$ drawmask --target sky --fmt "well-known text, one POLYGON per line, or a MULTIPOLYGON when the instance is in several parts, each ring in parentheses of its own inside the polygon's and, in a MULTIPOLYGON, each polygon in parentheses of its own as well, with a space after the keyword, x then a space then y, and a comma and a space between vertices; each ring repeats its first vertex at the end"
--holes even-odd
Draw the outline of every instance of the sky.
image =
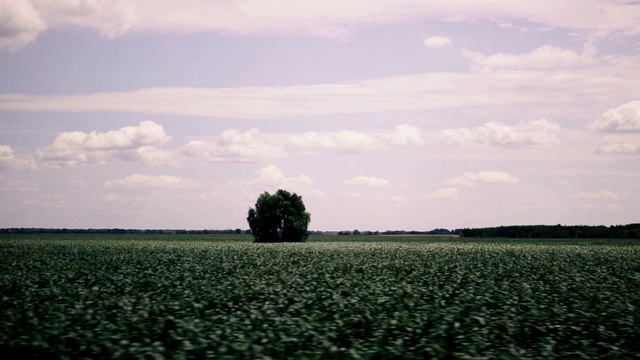
POLYGON ((311 216, 310 230, 422 230, 533 224, 610 225, 640 222, 640 2, 620 0, 459 0, 211 0, 0 0, 0 227, 214 229, 247 228, 246 215, 261 193, 283 189, 300 194, 311 216))

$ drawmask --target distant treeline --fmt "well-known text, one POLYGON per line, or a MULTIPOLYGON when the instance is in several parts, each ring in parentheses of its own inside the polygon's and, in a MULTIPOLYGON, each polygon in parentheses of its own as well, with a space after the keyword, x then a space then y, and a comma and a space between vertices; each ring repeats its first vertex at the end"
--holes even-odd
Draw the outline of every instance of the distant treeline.
MULTIPOLYGON (((537 225, 509 226, 478 228, 470 228, 450 230, 439 228, 427 231, 412 231, 398 230, 376 231, 311 231, 310 235, 446 235, 466 237, 496 237, 519 238, 611 238, 640 239, 640 224, 634 224, 610 226, 595 226, 537 225)), ((1 228, 0 234, 150 234, 231 234, 252 234, 250 229, 228 229, 218 230, 214 229, 196 230, 174 229, 123 229, 119 228, 89 229, 43 228, 1 228)))
POLYGON ((613 238, 636 239, 640 238, 640 224, 627 224, 629 225, 603 226, 589 226, 579 225, 579 226, 551 225, 502 226, 500 227, 478 228, 469 228, 461 230, 461 237, 497 237, 520 238, 613 238))
POLYGON ((437 228, 432 230, 426 231, 416 231, 394 230, 389 230, 381 232, 379 231, 361 231, 357 230, 349 231, 329 232, 317 232, 325 235, 388 235, 460 235, 461 229, 450 230, 441 228, 437 228))
POLYGON ((122 229, 118 228, 92 229, 78 229, 56 228, 5 228, 0 229, 0 233, 11 234, 251 234, 251 230, 234 229, 214 230, 195 230, 173 229, 122 229))
MULTIPOLYGON (((40 228, 0 228, 0 234, 152 234, 236 234, 234 235, 246 234, 251 235, 251 229, 227 229, 219 230, 214 229, 196 230, 174 229, 132 229, 110 228, 94 229, 40 228)), ((310 235, 460 235, 461 229, 451 230, 438 228, 428 231, 410 231, 398 230, 376 231, 361 231, 357 230, 349 231, 310 231, 310 235)))

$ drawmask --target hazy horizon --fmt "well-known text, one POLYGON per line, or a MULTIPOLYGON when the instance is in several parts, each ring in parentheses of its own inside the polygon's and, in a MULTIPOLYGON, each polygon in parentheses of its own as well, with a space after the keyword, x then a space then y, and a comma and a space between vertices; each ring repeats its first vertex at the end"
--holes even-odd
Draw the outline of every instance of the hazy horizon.
POLYGON ((570 1, 378 1, 303 2, 287 0, 211 2, 207 1, 78 1, 0 0, 0 228, 247 229, 246 214, 261 193, 281 188, 301 195, 311 217, 310 230, 418 231, 511 225, 615 225, 637 223, 640 213, 640 3, 612 0, 570 1))

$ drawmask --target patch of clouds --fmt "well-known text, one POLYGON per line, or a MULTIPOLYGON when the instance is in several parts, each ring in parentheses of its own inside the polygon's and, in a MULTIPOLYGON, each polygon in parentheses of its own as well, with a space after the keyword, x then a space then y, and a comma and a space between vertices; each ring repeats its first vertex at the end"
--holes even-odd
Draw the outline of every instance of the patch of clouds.
POLYGON ((292 146, 303 149, 331 149, 341 153, 358 153, 364 151, 386 149, 392 147, 417 145, 424 142, 424 137, 421 129, 411 125, 404 124, 396 126, 393 130, 370 131, 364 132, 348 130, 344 130, 336 132, 307 132, 302 134, 289 137, 288 142, 292 146))
POLYGON ((587 203, 580 205, 580 210, 590 211, 623 211, 624 209, 625 208, 618 204, 601 204, 587 203))
POLYGON ((617 200, 621 198, 617 193, 607 190, 603 191, 597 192, 581 192, 574 195, 570 198, 576 199, 591 200, 591 201, 596 200, 617 200))
POLYGON ((314 182, 308 176, 303 174, 296 177, 290 177, 285 175, 283 170, 273 165, 269 165, 259 170, 256 177, 254 178, 253 183, 263 186, 278 187, 294 187, 311 185, 314 182))
POLYGON ((262 34, 295 35, 313 35, 336 39, 348 39, 357 27, 421 20, 438 20, 450 22, 478 21, 495 22, 500 26, 512 20, 522 20, 542 28, 555 27, 591 33, 601 36, 613 33, 628 35, 640 35, 640 26, 638 20, 638 5, 622 1, 588 1, 576 12, 575 3, 570 0, 543 1, 525 0, 516 2, 505 0, 486 2, 452 2, 448 0, 417 2, 413 0, 365 0, 302 2, 294 0, 248 0, 240 2, 189 0, 179 1, 98 0, 86 1, 64 0, 51 1, 41 0, 0 0, 5 47, 17 48, 31 41, 41 32, 49 28, 83 28, 98 31, 101 35, 111 38, 135 32, 189 33, 208 32, 219 32, 235 35, 262 34))
POLYGON ((47 25, 33 5, 31 1, 16 0, 0 0, 0 50, 5 49, 11 51, 15 51, 34 41, 39 33, 47 29, 47 25))
POLYGON ((465 145, 470 144, 511 146, 512 145, 542 145, 555 144, 560 142, 558 135, 560 131, 560 125, 544 119, 535 120, 520 122, 515 125, 509 125, 498 122, 488 122, 479 127, 467 128, 446 129, 441 131, 435 138, 442 143, 450 144, 465 145))
POLYGON ((457 188, 451 187, 445 187, 447 188, 442 188, 437 190, 433 192, 427 196, 429 199, 440 200, 446 200, 457 201, 459 198, 459 191, 457 188))
POLYGON ((328 114, 361 114, 400 111, 474 110, 485 107, 525 106, 524 112, 530 109, 565 107, 569 104, 586 104, 586 110, 605 100, 638 98, 637 75, 637 59, 619 60, 613 65, 548 72, 543 76, 538 72, 525 71, 490 73, 425 73, 322 84, 290 86, 256 86, 225 88, 159 87, 117 92, 85 93, 66 95, 0 94, 0 110, 7 111, 98 112, 130 112, 146 114, 181 115, 243 119, 279 119, 285 117, 310 116, 328 114))
POLYGON ((610 109, 605 112, 590 125, 590 128, 597 131, 622 132, 640 132, 640 100, 634 100, 610 109))
POLYGON ((613 135, 604 137, 602 143, 596 147, 595 152, 598 155, 635 155, 640 154, 640 135, 634 134, 625 134, 623 135, 613 135))
POLYGON ((38 187, 30 182, 20 179, 10 179, 0 176, 0 191, 8 193, 15 193, 34 192, 38 191, 38 187))
POLYGON ((424 45, 430 48, 451 48, 453 45, 453 43, 449 38, 441 36, 432 36, 434 37, 429 37, 424 40, 424 45))
POLYGON ((179 177, 162 175, 158 176, 153 176, 141 174, 133 174, 124 178, 105 182, 103 187, 109 190, 169 190, 192 189, 201 188, 203 184, 199 181, 179 177))
POLYGON ((237 129, 229 129, 224 131, 214 140, 209 142, 198 140, 190 141, 184 148, 183 154, 207 162, 256 162, 261 160, 276 159, 288 156, 283 148, 277 145, 272 144, 258 129, 253 128, 244 132, 237 129))
POLYGON ((407 124, 402 124, 397 126, 391 131, 383 131, 378 133, 377 135, 383 144, 388 147, 393 146, 408 146, 419 145, 425 142, 424 136, 422 131, 419 127, 407 124))
POLYGON ((140 160, 148 164, 157 166, 171 163, 173 158, 173 152, 168 150, 164 150, 154 146, 141 146, 135 150, 135 155, 132 159, 140 160))
POLYGON ((446 181, 449 184, 469 186, 474 186, 479 183, 490 184, 514 184, 519 182, 519 178, 506 172, 492 171, 481 171, 476 173, 466 172, 460 176, 451 178, 446 181))
POLYGON ((596 62, 595 56, 596 52, 596 48, 592 45, 587 45, 581 54, 574 51, 548 45, 544 45, 528 53, 521 54, 503 53, 488 55, 478 52, 471 51, 466 49, 462 50, 462 55, 471 61, 471 69, 475 72, 487 72, 510 71, 562 69, 572 69, 592 65, 596 62))
POLYGON ((353 186, 368 187, 387 187, 390 183, 388 180, 381 178, 373 176, 358 176, 347 180, 344 183, 347 185, 353 186))
POLYGON ((35 169, 36 165, 33 159, 27 158, 25 159, 16 157, 11 146, 9 145, 0 145, 0 170, 5 169, 35 169))
POLYGON ((54 140, 52 145, 40 148, 36 152, 36 159, 41 162, 51 162, 57 165, 66 166, 73 166, 83 163, 104 163, 118 159, 126 161, 141 161, 153 164, 166 163, 171 157, 171 153, 158 148, 171 140, 171 136, 166 134, 162 125, 149 121, 143 121, 137 126, 124 127, 118 130, 103 132, 92 131, 88 133, 75 131, 60 133, 54 140))
POLYGON ((343 130, 338 132, 307 132, 303 134, 293 136, 288 139, 289 144, 302 149, 317 149, 322 148, 335 150, 341 153, 356 153, 369 150, 376 150, 381 148, 381 144, 378 139, 370 134, 348 130, 343 130))

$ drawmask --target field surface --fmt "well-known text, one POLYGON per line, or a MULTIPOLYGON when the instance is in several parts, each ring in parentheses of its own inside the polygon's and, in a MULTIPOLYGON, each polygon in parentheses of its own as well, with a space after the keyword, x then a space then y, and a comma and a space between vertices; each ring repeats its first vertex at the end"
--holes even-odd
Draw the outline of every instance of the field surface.
POLYGON ((312 237, 304 244, 252 244, 248 236, 45 235, 1 235, 0 246, 0 353, 15 358, 219 358, 242 359, 279 358, 383 359, 395 358, 613 358, 640 358, 640 245, 637 241, 587 240, 538 241, 472 240, 432 237, 312 237))

